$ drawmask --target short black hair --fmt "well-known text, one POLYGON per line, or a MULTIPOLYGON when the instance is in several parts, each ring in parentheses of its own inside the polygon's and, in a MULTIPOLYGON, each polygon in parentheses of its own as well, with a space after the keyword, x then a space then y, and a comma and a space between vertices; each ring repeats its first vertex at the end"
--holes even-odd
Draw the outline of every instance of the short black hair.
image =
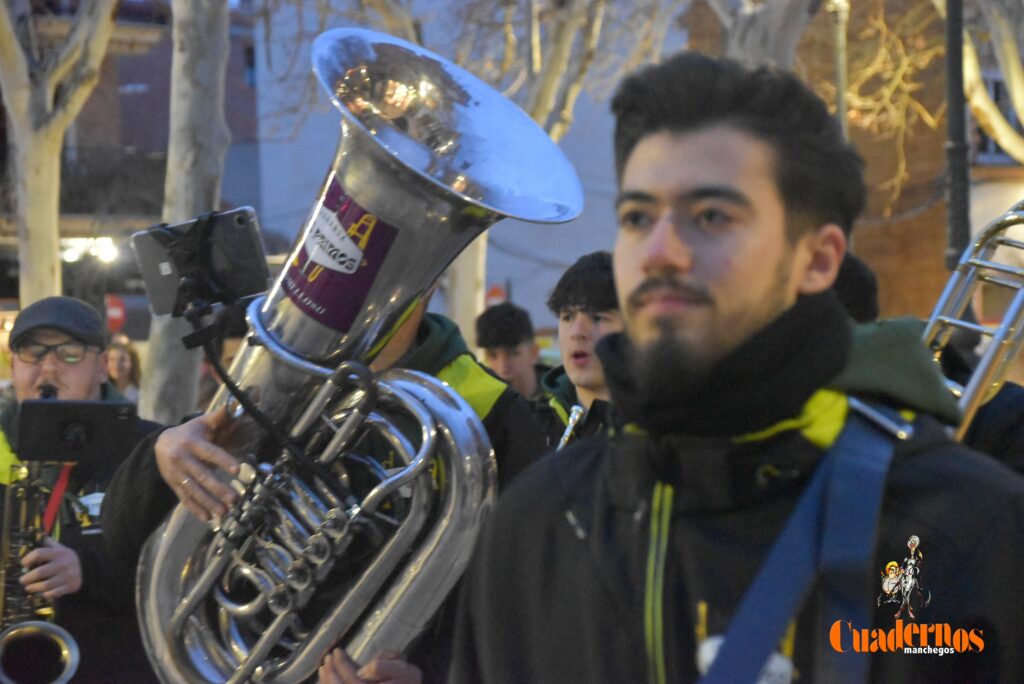
POLYGON ((791 72, 768 66, 753 67, 731 59, 710 57, 693 52, 682 52, 662 63, 639 69, 623 81, 612 100, 612 110, 616 119, 614 140, 616 169, 620 183, 629 155, 644 136, 661 132, 688 133, 724 124, 756 136, 774 149, 776 182, 786 209, 790 241, 823 224, 836 223, 848 234, 865 205, 866 194, 861 157, 844 139, 838 121, 830 114, 824 101, 791 72))
POLYGON ((863 261, 851 253, 847 251, 832 287, 840 302, 846 310, 849 316, 859 323, 867 323, 876 320, 879 315, 878 288, 876 276, 872 269, 863 261))
POLYGON ((619 306, 617 298, 612 267, 612 255, 607 251, 597 251, 580 257, 561 277, 550 294, 547 303, 549 310, 558 317, 565 310, 576 309, 591 312, 618 310, 619 306))
POLYGON ((476 329, 477 344, 483 348, 491 349, 518 346, 520 343, 534 341, 534 332, 529 313, 524 309, 512 303, 505 302, 491 306, 478 316, 475 323, 476 329))

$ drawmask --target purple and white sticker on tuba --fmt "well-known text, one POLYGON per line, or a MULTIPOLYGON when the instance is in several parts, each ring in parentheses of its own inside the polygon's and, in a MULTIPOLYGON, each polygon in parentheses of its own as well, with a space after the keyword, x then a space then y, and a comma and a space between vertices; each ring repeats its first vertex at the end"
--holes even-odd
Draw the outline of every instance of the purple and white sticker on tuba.
POLYGON ((347 332, 355 320, 398 232, 395 228, 367 211, 345 193, 333 174, 323 201, 317 210, 303 243, 294 253, 282 282, 287 296, 303 311, 322 324, 340 332, 347 332))

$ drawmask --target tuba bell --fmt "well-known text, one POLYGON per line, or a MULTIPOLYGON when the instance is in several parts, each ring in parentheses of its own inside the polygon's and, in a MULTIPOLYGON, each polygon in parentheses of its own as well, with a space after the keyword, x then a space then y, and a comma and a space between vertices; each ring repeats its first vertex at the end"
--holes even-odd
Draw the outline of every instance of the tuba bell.
POLYGON ((1024 243, 1007 235, 1010 229, 1024 224, 1024 200, 1016 204, 988 225, 966 249, 935 307, 923 334, 923 341, 933 353, 936 363, 956 328, 971 331, 991 340, 965 387, 948 380, 949 388, 957 398, 962 417, 952 434, 956 440, 963 440, 979 408, 999 391, 1024 341, 1024 268, 1013 263, 1007 256, 1024 253, 1024 243), (1013 294, 1002 320, 996 325, 986 325, 965 320, 965 313, 982 283, 1005 289, 1013 294))
MULTIPOLYGON (((463 570, 495 490, 495 461, 485 430, 466 402, 438 379, 397 368, 374 375, 366 368, 459 252, 495 221, 508 216, 544 224, 569 221, 580 213, 583 196, 574 170, 545 133, 517 107, 467 72, 413 44, 363 29, 338 29, 320 35, 313 44, 313 71, 341 114, 340 143, 314 207, 273 287, 248 306, 249 345, 235 357, 230 373, 241 389, 231 450, 244 464, 232 484, 240 500, 222 519, 204 524, 179 505, 146 544, 138 569, 138 610, 147 654, 164 682, 301 682, 312 676, 328 650, 338 643, 359 663, 381 650, 403 650, 434 613, 463 570)), ((210 407, 233 406, 235 399, 222 389, 210 407)))

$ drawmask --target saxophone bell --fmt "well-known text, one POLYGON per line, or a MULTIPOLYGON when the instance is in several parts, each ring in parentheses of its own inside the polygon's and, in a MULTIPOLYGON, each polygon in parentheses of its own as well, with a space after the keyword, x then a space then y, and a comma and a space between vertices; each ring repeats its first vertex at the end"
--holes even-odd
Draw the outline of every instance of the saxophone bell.
POLYGON ((33 620, 15 624, 0 633, 0 684, 66 684, 77 671, 80 656, 77 644, 68 632, 60 626, 41 620, 33 620))

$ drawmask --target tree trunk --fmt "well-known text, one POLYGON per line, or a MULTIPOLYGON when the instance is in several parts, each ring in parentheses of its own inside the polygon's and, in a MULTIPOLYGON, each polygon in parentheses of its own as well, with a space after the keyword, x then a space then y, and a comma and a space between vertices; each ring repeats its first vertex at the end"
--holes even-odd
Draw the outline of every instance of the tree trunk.
POLYGON ((570 62, 576 38, 587 19, 586 15, 587 3, 583 0, 572 0, 558 12, 557 24, 551 31, 551 39, 544 60, 542 71, 537 82, 530 105, 527 110, 529 114, 540 126, 545 128, 551 113, 555 107, 560 89, 570 62))
MULTIPOLYGON (((215 0, 176 0, 172 3, 174 52, 171 66, 170 127, 163 222, 178 223, 218 208, 221 177, 230 135, 224 117, 224 84, 229 51, 229 14, 226 2, 215 0)), ((140 415, 167 424, 174 424, 196 409, 201 351, 184 349, 181 338, 192 330, 184 320, 162 316, 155 319, 152 326, 140 400, 140 415)))
POLYGON ((446 305, 450 316, 459 327, 463 336, 472 351, 476 347, 475 328, 475 319, 483 309, 486 273, 487 233, 484 232, 465 248, 448 269, 449 274, 448 287, 446 294, 446 305))
POLYGON ((61 264, 59 244, 59 204, 62 131, 25 131, 23 127, 11 126, 13 132, 10 176, 14 181, 14 220, 17 227, 19 248, 19 300, 23 307, 44 297, 62 294, 61 264))
POLYGON ((3 98, 9 141, 9 175, 14 185, 14 220, 19 242, 19 297, 22 307, 44 297, 62 293, 61 265, 59 245, 61 150, 65 133, 94 89, 113 29, 114 0, 82 0, 75 11, 69 34, 62 43, 47 45, 42 51, 34 32, 31 4, 23 1, 0 3, 0 94, 3 98))

